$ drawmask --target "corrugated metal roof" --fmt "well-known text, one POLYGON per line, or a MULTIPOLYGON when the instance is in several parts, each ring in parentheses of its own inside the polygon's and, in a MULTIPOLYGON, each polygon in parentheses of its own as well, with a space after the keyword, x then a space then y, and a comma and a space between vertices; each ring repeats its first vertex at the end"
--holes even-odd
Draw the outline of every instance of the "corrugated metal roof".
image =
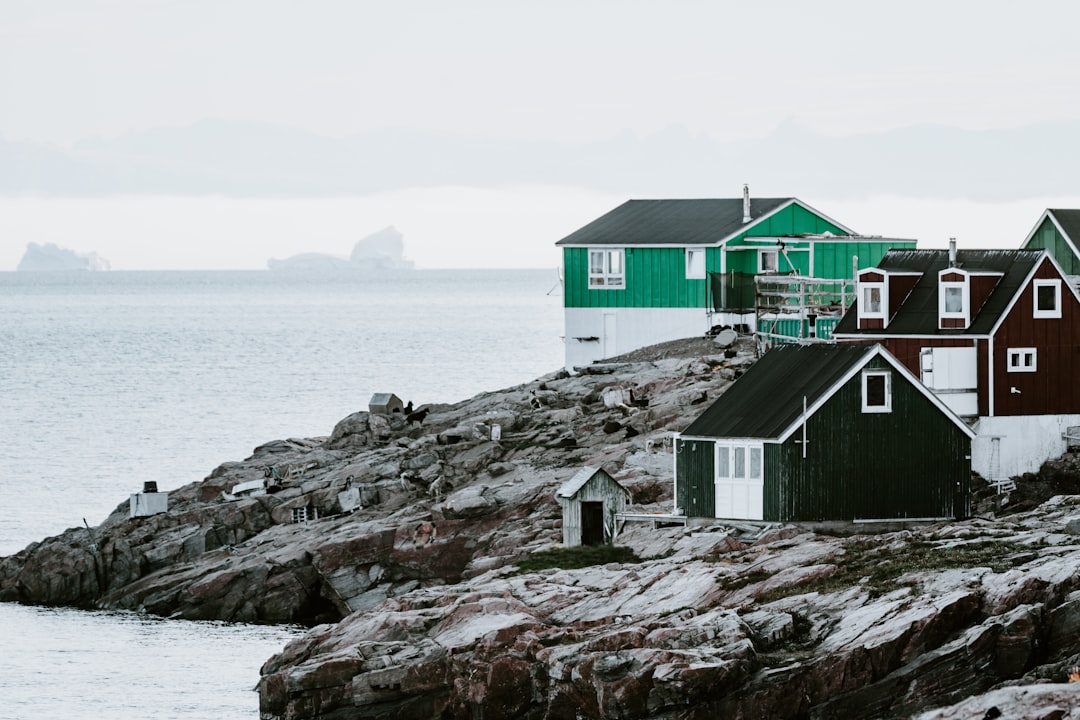
POLYGON ((957 266, 970 272, 985 271, 1002 273, 1002 277, 967 328, 939 329, 938 272, 948 267, 948 250, 890 250, 878 264, 879 268, 890 271, 918 272, 923 274, 884 329, 857 329, 857 305, 853 304, 833 330, 833 335, 853 334, 868 335, 985 335, 990 333, 1035 266, 1044 255, 1043 250, 957 250, 957 266))
POLYGON ((556 497, 572 498, 596 473, 601 471, 600 469, 591 467, 583 467, 580 471, 562 485, 556 492, 556 497))
POLYGON ((1074 209, 1048 209, 1074 246, 1080 248, 1080 210, 1074 209))
POLYGON ((797 420, 802 413, 804 396, 809 407, 828 393, 854 367, 867 361, 878 346, 821 344, 817 345, 781 345, 769 351, 680 434, 689 437, 777 438, 797 420))
MULTIPOLYGON (((630 200, 626 202, 559 241, 555 245, 616 245, 620 246, 643 245, 704 245, 715 244, 744 227, 742 198, 730 199, 676 199, 630 200)), ((796 199, 795 198, 751 198, 751 215, 753 222, 796 199)))

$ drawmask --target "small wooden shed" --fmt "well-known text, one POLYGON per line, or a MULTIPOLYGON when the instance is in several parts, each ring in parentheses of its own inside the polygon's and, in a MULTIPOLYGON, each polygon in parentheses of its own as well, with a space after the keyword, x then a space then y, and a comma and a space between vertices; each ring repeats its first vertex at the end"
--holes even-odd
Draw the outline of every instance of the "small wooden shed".
POLYGON ((597 545, 611 542, 615 533, 616 515, 624 512, 628 491, 602 469, 584 467, 557 490, 556 498, 563 510, 563 542, 564 546, 597 545))
POLYGON ((400 399, 394 393, 374 393, 369 402, 369 412, 372 414, 388 415, 393 414, 401 414, 404 410, 404 405, 400 399))

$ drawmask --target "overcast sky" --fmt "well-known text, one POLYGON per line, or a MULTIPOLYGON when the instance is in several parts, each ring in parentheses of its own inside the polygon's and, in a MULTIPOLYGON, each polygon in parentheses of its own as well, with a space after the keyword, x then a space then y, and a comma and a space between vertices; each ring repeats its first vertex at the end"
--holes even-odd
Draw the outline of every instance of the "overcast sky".
MULTIPOLYGON (((81 139, 215 118, 283 124, 339 137, 374 128, 406 127, 518 139, 589 142, 627 131, 644 136, 675 125, 725 141, 762 137, 790 118, 823 134, 848 135, 932 123, 972 130, 1014 127, 1043 121, 1080 118, 1080 43, 1075 42, 1080 3, 920 0, 890 4, 840 0, 757 2, 632 2, 628 0, 396 2, 241 0, 1 0, 0 5, 0 138, 65 147, 81 139)), ((395 217, 357 230, 352 239, 395 222, 395 217)), ((792 194, 814 197, 812 188, 792 188, 792 194)), ((593 209, 577 207, 568 222, 593 209)))
POLYGON ((836 0, 762 2, 581 0, 527 3, 497 0, 394 2, 243 0, 5 0, 0 6, 0 133, 10 139, 33 139, 63 144, 91 135, 111 136, 127 130, 193 122, 206 117, 280 122, 340 136, 368 128, 409 126, 520 138, 585 140, 605 138, 624 128, 644 135, 677 124, 724 139, 763 135, 791 116, 820 131, 841 134, 933 122, 979 130, 1080 115, 1080 43, 1075 42, 1080 4, 1069 2, 952 2, 937 0, 888 3, 836 0))

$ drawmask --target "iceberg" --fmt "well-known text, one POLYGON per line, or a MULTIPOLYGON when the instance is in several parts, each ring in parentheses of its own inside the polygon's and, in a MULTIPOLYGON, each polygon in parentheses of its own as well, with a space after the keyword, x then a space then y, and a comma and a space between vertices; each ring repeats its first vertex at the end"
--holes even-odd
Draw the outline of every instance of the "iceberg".
POLYGON ((53 243, 40 244, 31 242, 27 245, 27 250, 17 266, 15 271, 24 272, 75 271, 105 271, 111 268, 110 263, 95 252, 81 254, 69 249, 61 247, 53 243))
POLYGON ((319 253, 305 253, 282 259, 271 258, 267 263, 270 270, 304 271, 308 272, 352 270, 407 270, 413 268, 414 263, 404 258, 403 235, 392 225, 365 237, 357 242, 348 258, 319 253))

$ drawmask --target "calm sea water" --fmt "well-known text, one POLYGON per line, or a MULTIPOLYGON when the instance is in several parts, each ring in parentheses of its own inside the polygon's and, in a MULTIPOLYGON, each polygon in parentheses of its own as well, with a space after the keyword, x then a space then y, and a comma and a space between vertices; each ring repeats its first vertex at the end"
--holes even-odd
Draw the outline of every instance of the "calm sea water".
MULTIPOLYGON (((386 275, 299 276, 268 272, 0 273, 0 491, 6 499, 0 519, 0 555, 11 554, 31 542, 83 523, 96 524, 149 479, 166 491, 203 478, 220 462, 246 458, 257 445, 276 438, 326 436, 340 418, 364 408, 374 392, 393 392, 415 404, 458 401, 480 392, 523 383, 562 366, 561 301, 554 270, 418 271, 386 275)), ((97 716, 120 720, 156 717, 184 719, 257 717, 258 666, 298 629, 178 622, 127 614, 49 610, 0 604, 0 716, 28 720, 97 716)))

